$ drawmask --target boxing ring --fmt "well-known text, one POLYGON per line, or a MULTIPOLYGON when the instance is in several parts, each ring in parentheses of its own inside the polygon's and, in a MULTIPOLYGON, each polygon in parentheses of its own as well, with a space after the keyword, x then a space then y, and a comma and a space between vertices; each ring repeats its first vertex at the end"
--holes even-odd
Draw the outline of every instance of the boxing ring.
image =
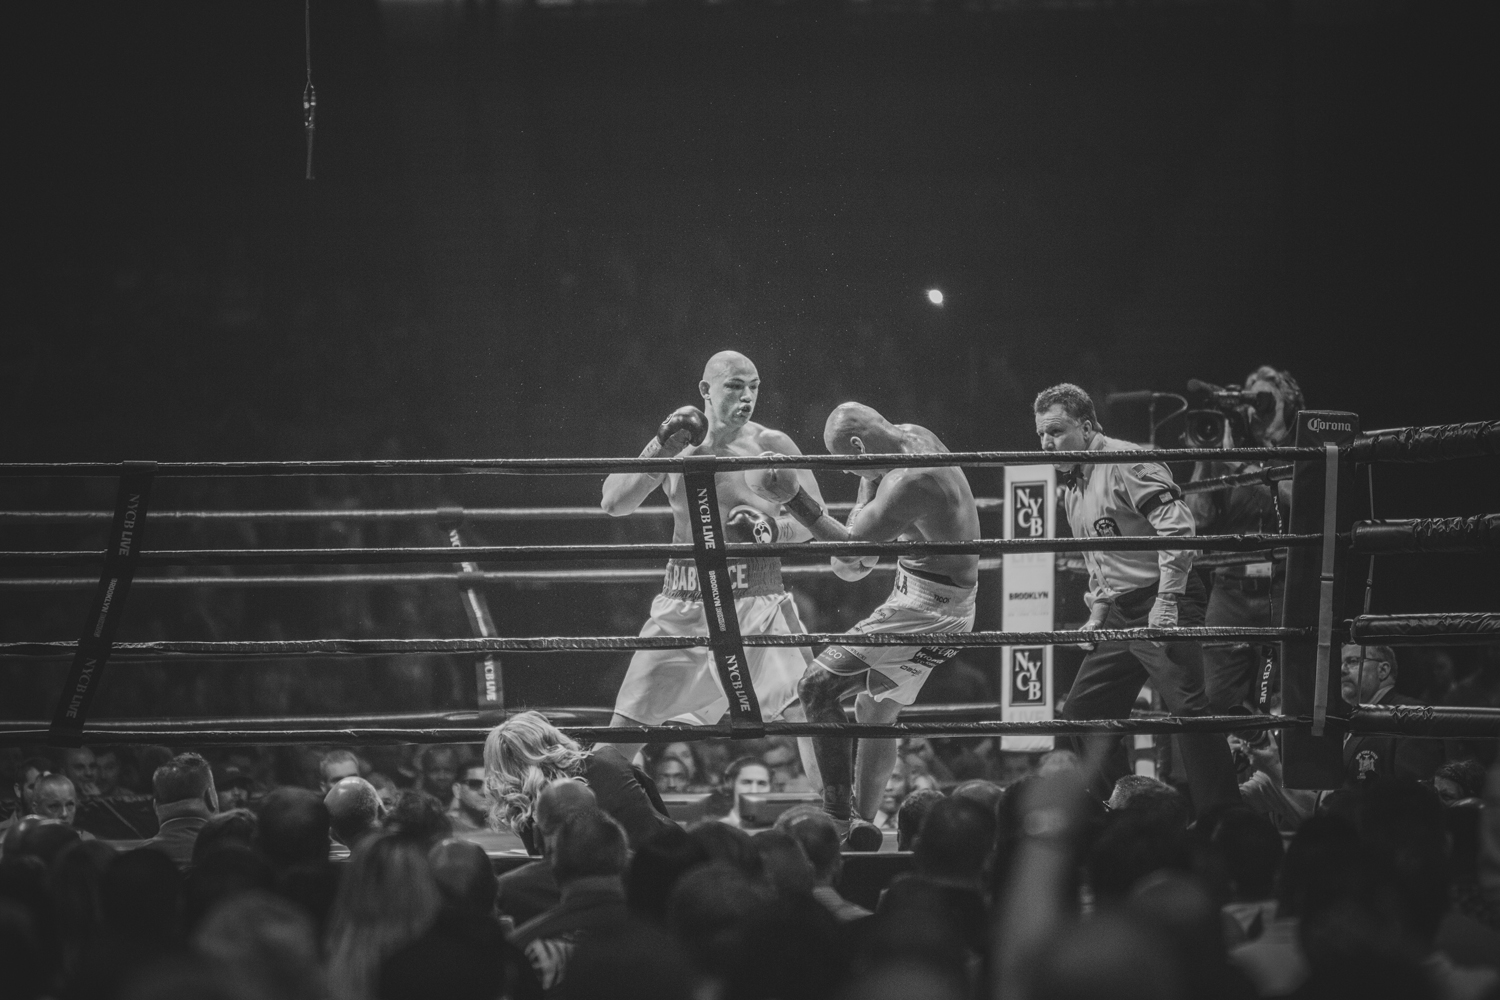
MULTIPOLYGON (((77 641, 0 641, 0 656, 70 661, 53 719, 0 719, 0 746, 183 742, 196 745, 295 743, 350 744, 479 742, 506 713, 500 661, 502 653, 708 648, 731 708, 716 726, 606 727, 595 723, 598 710, 544 709, 578 740, 662 743, 696 738, 835 735, 870 737, 1132 734, 1281 730, 1287 786, 1330 789, 1342 783, 1341 743, 1345 733, 1461 738, 1500 737, 1500 709, 1415 706, 1350 708, 1339 696, 1338 644, 1445 645, 1500 643, 1500 612, 1370 616, 1361 605, 1369 558, 1386 553, 1490 552, 1500 548, 1500 514, 1408 520, 1360 520, 1365 466, 1500 457, 1500 420, 1359 433, 1354 413, 1303 411, 1294 447, 1063 452, 960 452, 929 455, 826 455, 659 458, 522 458, 471 460, 0 464, 0 477, 108 477, 119 481, 114 511, 0 511, 0 525, 109 523, 105 550, 0 551, 0 590, 94 590, 86 625, 77 641), (780 556, 789 581, 829 573, 828 556, 978 555, 985 571, 1008 553, 1195 549, 1200 567, 1286 556, 1282 625, 1257 628, 1202 627, 925 633, 922 645, 958 648, 1144 640, 1236 641, 1280 645, 1283 714, 1019 722, 966 718, 975 707, 913 706, 894 724, 763 721, 745 665, 744 649, 762 646, 910 646, 912 635, 869 633, 740 634, 728 570, 730 558, 780 556), (1182 485, 1190 493, 1291 481, 1291 507, 1285 533, 1158 537, 981 539, 970 542, 725 543, 715 488, 715 473, 779 466, 832 471, 942 465, 986 468, 1042 462, 1061 464, 1245 460, 1264 464, 1260 470, 1182 485), (462 538, 464 525, 489 521, 566 521, 603 516, 594 507, 363 510, 152 511, 151 484, 161 477, 599 475, 618 472, 682 473, 694 518, 692 544, 469 545, 462 538), (196 662, 295 657, 348 658, 418 653, 462 654, 478 657, 479 705, 474 711, 261 718, 92 719, 89 709, 105 670, 129 670, 132 661, 192 658, 196 662), (116 642, 116 633, 132 588, 365 586, 457 583, 474 635, 448 638, 116 642), (480 564, 693 559, 710 628, 707 636, 501 636, 496 633, 481 586, 518 583, 621 583, 659 580, 661 567, 483 569, 480 564), (436 524, 448 531, 449 546, 153 549, 144 546, 149 525, 173 521, 342 521, 436 524), (138 571, 200 567, 325 566, 392 567, 457 563, 455 570, 156 576, 138 571), (75 567, 103 567, 94 575, 56 575, 75 567)), ((655 506, 632 516, 661 518, 670 509, 655 506)), ((981 500, 982 514, 1000 502, 981 500)))

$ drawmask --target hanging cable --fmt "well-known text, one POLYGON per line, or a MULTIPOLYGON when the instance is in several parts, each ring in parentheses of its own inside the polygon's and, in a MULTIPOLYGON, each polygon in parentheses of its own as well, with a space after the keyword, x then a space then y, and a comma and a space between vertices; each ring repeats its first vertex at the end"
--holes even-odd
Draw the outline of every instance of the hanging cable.
POLYGON ((312 75, 310 14, 311 0, 305 0, 304 15, 304 28, 306 79, 303 97, 303 121, 306 140, 306 158, 305 179, 311 182, 314 178, 313 160, 316 125, 316 95, 312 75))

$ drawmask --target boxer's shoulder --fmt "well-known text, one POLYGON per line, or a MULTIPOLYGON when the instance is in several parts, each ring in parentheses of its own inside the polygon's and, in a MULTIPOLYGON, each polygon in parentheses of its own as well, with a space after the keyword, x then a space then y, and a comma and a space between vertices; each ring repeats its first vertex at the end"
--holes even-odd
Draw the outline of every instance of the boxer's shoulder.
POLYGON ((746 424, 747 438, 753 441, 758 453, 767 450, 785 454, 802 454, 800 450, 790 436, 783 431, 751 422, 746 424))

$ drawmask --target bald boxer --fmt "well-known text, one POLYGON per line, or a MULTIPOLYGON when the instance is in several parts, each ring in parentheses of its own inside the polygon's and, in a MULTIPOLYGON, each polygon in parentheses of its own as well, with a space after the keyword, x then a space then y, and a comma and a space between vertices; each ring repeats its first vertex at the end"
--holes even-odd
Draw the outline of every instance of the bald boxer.
MULTIPOLYGON (((861 480, 857 502, 845 526, 826 514, 820 501, 779 468, 750 473, 750 487, 766 499, 777 502, 820 541, 967 541, 981 537, 977 509, 965 473, 957 466, 854 470, 861 480)), ((854 691, 856 720, 890 724, 914 699, 932 670, 958 653, 956 648, 937 646, 831 647, 823 650, 801 682, 800 695, 809 719, 816 722, 844 722, 840 698, 854 691)), ((872 633, 970 632, 974 624, 978 555, 902 556, 890 597, 853 630, 872 633)), ((849 739, 823 737, 812 740, 823 782, 824 808, 855 850, 879 849, 880 834, 866 822, 874 816, 895 763, 897 740, 860 739, 856 774, 849 739)), ((893 424, 869 406, 849 401, 835 408, 825 423, 824 441, 831 454, 937 453, 949 451, 933 432, 916 424, 893 424)), ((877 559, 834 557, 835 572, 851 582, 869 574, 877 559)))
MULTIPOLYGON (((671 414, 641 452, 642 457, 699 455, 752 456, 768 453, 802 455, 789 435, 752 421, 761 383, 755 364, 739 352, 722 351, 709 358, 698 386, 704 409, 685 407, 671 414)), ((656 725, 671 721, 703 725, 718 723, 729 707, 708 648, 636 650, 618 696, 611 726, 656 725)), ((805 633, 791 595, 784 590, 777 558, 730 558, 729 568, 741 634, 805 633)), ((729 541, 766 543, 807 541, 809 531, 750 490, 743 471, 719 472, 715 480, 720 513, 729 541)), ((751 647, 745 651, 752 682, 765 719, 802 720, 797 686, 810 661, 810 651, 797 647, 751 647)), ((675 558, 668 563, 662 592, 655 597, 641 636, 707 635, 707 625, 695 562, 675 558)), ((605 479, 601 507, 613 517, 632 513, 658 487, 666 494, 674 516, 674 543, 693 542, 684 477, 676 473, 620 473, 605 479)), ((809 470, 788 472, 810 496, 822 500, 817 484, 809 470)), ((620 743, 619 750, 631 759, 643 744, 620 743)), ((813 777, 810 746, 802 754, 813 777)))

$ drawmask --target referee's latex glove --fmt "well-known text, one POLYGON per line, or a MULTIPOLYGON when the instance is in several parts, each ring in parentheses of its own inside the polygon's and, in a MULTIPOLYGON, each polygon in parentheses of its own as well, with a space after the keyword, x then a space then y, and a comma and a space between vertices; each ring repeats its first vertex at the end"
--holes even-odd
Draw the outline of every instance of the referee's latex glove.
MULTIPOLYGON (((1163 593, 1157 595, 1148 617, 1148 626, 1154 628, 1176 628, 1179 620, 1179 595, 1163 593)), ((1161 641, 1153 640, 1156 645, 1162 645, 1161 641)))
MULTIPOLYGON (((1081 630, 1094 630, 1102 627, 1112 602, 1104 599, 1099 599, 1094 602, 1088 621, 1081 626, 1081 630)), ((1097 643, 1091 642, 1078 642, 1079 647, 1090 651, 1096 648, 1097 643)))

